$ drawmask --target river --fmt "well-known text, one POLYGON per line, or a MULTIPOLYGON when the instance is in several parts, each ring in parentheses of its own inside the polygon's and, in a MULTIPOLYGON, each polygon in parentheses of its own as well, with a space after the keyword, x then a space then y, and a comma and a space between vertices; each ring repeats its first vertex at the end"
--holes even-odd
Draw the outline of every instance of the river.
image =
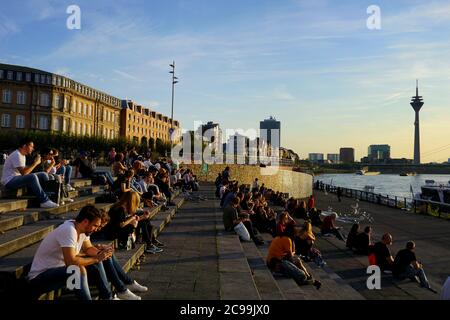
POLYGON ((425 184, 425 180, 433 180, 440 184, 448 184, 450 180, 450 175, 441 175, 425 174, 405 177, 393 174, 383 174, 372 176, 368 176, 352 174, 323 174, 314 177, 314 181, 319 180, 326 184, 331 184, 335 186, 339 186, 352 189, 363 190, 365 186, 374 186, 374 193, 385 195, 411 198, 410 186, 412 186, 414 193, 420 192, 421 186, 425 184))

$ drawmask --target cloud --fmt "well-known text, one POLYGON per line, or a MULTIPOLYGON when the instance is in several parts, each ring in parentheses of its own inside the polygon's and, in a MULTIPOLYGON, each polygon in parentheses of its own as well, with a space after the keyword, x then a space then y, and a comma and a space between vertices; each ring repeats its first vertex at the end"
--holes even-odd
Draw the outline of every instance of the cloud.
POLYGON ((128 73, 118 70, 114 69, 113 72, 127 79, 135 81, 142 82, 142 80, 128 73))

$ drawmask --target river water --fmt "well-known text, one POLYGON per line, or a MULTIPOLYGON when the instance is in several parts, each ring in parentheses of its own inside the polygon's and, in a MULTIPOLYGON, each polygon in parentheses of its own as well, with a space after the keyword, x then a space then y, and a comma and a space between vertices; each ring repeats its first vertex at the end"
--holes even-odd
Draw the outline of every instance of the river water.
POLYGON ((319 180, 326 184, 331 184, 335 186, 339 186, 352 189, 363 190, 365 186, 374 186, 374 193, 385 195, 411 198, 410 186, 412 186, 414 193, 420 192, 421 191, 420 187, 425 184, 425 180, 433 180, 440 184, 448 184, 450 180, 450 175, 437 175, 427 174, 405 177, 393 174, 383 174, 372 176, 368 176, 352 174, 324 174, 313 177, 315 181, 319 180))

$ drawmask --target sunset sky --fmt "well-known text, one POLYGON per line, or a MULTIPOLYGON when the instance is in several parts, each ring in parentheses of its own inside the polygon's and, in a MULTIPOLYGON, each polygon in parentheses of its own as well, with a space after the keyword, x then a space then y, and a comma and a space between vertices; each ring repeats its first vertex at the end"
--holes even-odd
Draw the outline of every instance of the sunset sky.
POLYGON ((414 112, 408 102, 415 93, 415 79, 419 79, 420 91, 425 103, 421 113, 422 162, 443 162, 450 158, 450 1, 382 0, 327 1, 323 0, 259 0, 89 1, 55 1, 47 0, 13 1, 0 0, 0 62, 28 66, 64 75, 120 98, 128 98, 170 116, 171 91, 169 65, 175 59, 180 82, 176 85, 175 116, 185 129, 192 129, 195 120, 219 122, 223 128, 258 128, 259 121, 272 115, 282 122, 282 145, 295 150, 303 159, 311 152, 338 153, 340 147, 355 147, 357 160, 366 155, 369 144, 390 144, 392 157, 413 157, 414 112), (68 30, 66 7, 76 3, 81 9, 81 30, 68 30), (381 30, 371 30, 366 27, 367 8, 374 3, 381 9, 381 30))

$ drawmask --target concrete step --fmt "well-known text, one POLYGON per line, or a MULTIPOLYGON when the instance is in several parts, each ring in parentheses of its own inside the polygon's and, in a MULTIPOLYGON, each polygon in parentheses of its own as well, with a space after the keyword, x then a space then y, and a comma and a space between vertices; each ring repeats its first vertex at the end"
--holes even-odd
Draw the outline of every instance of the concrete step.
POLYGON ((125 272, 129 272, 132 268, 134 266, 139 266, 141 258, 141 257, 145 257, 144 253, 145 249, 145 244, 137 244, 134 249, 128 251, 124 250, 116 250, 115 253, 114 253, 120 265, 121 265, 125 272))
POLYGON ((1 216, 0 217, 0 234, 1 234, 8 230, 14 229, 20 227, 23 223, 24 219, 23 215, 13 216, 6 216, 6 214, 1 216))
POLYGON ((48 209, 41 209, 43 208, 36 209, 40 214, 41 219, 52 218, 56 217, 59 215, 72 211, 78 210, 82 208, 84 206, 90 204, 95 204, 95 200, 96 196, 92 195, 91 196, 79 197, 81 198, 74 199, 74 202, 63 205, 56 208, 48 209))
MULTIPOLYGON (((18 279, 24 272, 26 273, 32 262, 34 255, 38 248, 42 240, 40 240, 34 244, 20 250, 16 252, 0 258, 0 273, 8 273, 15 274, 18 279)), ((65 220, 70 219, 74 219, 77 215, 79 211, 71 211, 64 214, 59 217, 61 219, 45 221, 48 223, 53 223, 55 228, 56 227, 65 220)), ((110 244, 112 241, 104 241, 105 244, 110 244)), ((94 241, 93 239, 93 243, 98 243, 103 241, 94 241)))
POLYGON ((90 179, 72 179, 71 181, 71 185, 75 188, 87 187, 92 185, 92 180, 90 179))
POLYGON ((256 246, 253 242, 242 242, 241 244, 243 249, 258 291, 260 296, 262 300, 286 300, 286 299, 277 283, 272 274, 268 268, 265 261, 261 256, 256 246))
POLYGON ((215 220, 218 261, 219 280, 220 290, 220 300, 261 300, 261 296, 258 290, 245 254, 240 241, 236 234, 223 230, 222 212, 219 208, 215 210, 215 220))
POLYGON ((34 224, 28 225, 23 226, 18 229, 9 231, 1 235, 0 236, 0 258, 20 250, 41 240, 49 233, 53 230, 55 223, 54 221, 41 221, 34 224))
POLYGON ((26 199, 15 199, 13 200, 0 200, 0 214, 6 212, 8 212, 16 210, 23 210, 27 208, 28 204, 28 200, 26 199))
POLYGON ((80 197, 85 196, 96 194, 103 191, 104 190, 104 186, 94 186, 90 185, 92 186, 82 187, 77 189, 73 191, 68 192, 69 196, 69 198, 76 198, 80 197))

